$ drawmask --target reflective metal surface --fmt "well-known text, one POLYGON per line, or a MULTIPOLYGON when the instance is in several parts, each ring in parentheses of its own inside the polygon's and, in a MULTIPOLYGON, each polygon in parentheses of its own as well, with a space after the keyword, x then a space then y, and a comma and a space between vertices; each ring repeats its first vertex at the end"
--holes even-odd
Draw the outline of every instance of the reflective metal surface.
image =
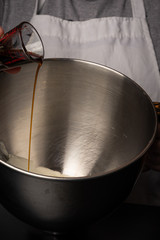
MULTIPOLYGON (((76 61, 55 60, 51 61, 46 61, 43 65, 38 78, 38 82, 36 94, 33 125, 32 144, 31 159, 39 165, 60 171, 73 177, 92 175, 99 175, 126 165, 139 156, 144 150, 152 139, 155 129, 155 113, 149 99, 142 90, 131 81, 122 75, 115 72, 109 69, 92 64, 76 61)), ((5 74, 0 76, 0 105, 1 117, 0 138, 6 145, 8 152, 24 158, 28 158, 29 127, 30 121, 31 102, 35 71, 37 65, 31 64, 21 70, 20 74, 13 75, 5 74)))
MULTIPOLYGON (((60 231, 82 222, 87 222, 102 216, 110 211, 128 196, 134 184, 141 169, 141 158, 153 141, 156 130, 156 114, 152 103, 144 91, 131 80, 121 74, 102 66, 77 60, 46 60, 43 64, 39 74, 36 94, 33 125, 31 160, 38 165, 56 170, 75 178, 53 178, 40 176, 16 169, 0 160, 0 201, 12 213, 25 221, 42 228, 60 231)), ((27 159, 28 153, 29 129, 32 91, 37 64, 29 64, 24 66, 20 73, 15 75, 0 73, 0 140, 4 142, 8 152, 27 159)))

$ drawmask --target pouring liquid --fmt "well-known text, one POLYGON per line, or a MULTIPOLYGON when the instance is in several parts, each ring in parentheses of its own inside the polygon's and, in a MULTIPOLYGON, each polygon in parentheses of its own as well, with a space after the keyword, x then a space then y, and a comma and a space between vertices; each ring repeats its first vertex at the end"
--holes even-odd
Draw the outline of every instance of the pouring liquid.
POLYGON ((42 58, 40 61, 40 56, 38 54, 34 53, 28 51, 27 54, 22 50, 20 49, 6 49, 2 46, 0 44, 0 71, 9 69, 17 67, 30 62, 34 60, 34 61, 39 62, 37 63, 42 62, 42 58))
POLYGON ((31 148, 32 132, 33 118, 34 106, 35 96, 37 81, 38 75, 40 68, 42 65, 42 59, 40 59, 38 63, 38 65, 36 71, 34 83, 33 89, 32 102, 31 109, 30 124, 29 140, 29 144, 28 155, 28 172, 30 169, 30 162, 31 152, 31 148))

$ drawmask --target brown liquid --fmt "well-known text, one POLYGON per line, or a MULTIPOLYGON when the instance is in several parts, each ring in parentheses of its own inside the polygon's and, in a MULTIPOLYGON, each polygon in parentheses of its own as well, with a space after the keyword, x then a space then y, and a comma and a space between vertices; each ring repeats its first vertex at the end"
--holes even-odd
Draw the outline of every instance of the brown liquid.
MULTIPOLYGON (((38 54, 30 52, 29 51, 27 56, 22 49, 8 49, 2 48, 4 47, 0 45, 0 63, 3 63, 1 64, 0 65, 0 71, 5 70, 7 69, 16 67, 22 65, 22 64, 31 62, 31 59, 35 61, 40 62, 40 56, 38 54)), ((42 63, 42 60, 41 61, 42 63)))
POLYGON ((32 131, 33 115, 34 110, 34 106, 35 94, 37 82, 38 75, 40 68, 42 65, 42 60, 41 58, 38 64, 35 76, 33 91, 32 100, 31 112, 30 123, 30 128, 29 139, 29 143, 28 158, 28 172, 30 169, 30 161, 31 151, 31 147, 32 131))

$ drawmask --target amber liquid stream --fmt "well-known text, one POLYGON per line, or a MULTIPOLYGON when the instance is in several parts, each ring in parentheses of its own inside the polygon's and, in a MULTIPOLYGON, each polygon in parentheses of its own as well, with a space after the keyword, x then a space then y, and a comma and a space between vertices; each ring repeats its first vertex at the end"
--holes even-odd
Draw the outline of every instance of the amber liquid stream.
POLYGON ((33 88, 32 103, 31 110, 30 125, 29 139, 29 143, 28 156, 28 172, 30 169, 30 162, 31 152, 31 148, 32 132, 33 118, 34 106, 35 96, 37 81, 38 75, 40 68, 42 65, 42 59, 40 59, 38 64, 35 76, 34 84, 33 88))

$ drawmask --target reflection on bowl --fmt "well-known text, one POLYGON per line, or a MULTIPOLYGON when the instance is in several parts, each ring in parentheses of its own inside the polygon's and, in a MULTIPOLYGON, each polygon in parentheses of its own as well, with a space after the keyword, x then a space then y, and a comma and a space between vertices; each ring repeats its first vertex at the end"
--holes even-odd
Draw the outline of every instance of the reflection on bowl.
POLYGON ((0 139, 5 145, 8 152, 0 162, 0 201, 9 211, 22 220, 45 230, 58 231, 63 231, 78 225, 87 223, 101 217, 110 212, 122 202, 129 194, 141 170, 143 156, 152 143, 155 136, 157 123, 155 110, 149 97, 140 87, 127 77, 109 68, 84 61, 64 59, 52 59, 44 61, 40 71, 37 86, 35 102, 33 125, 31 160, 31 172, 26 171, 23 165, 27 163, 28 149, 29 129, 32 92, 36 64, 29 64, 24 66, 19 74, 13 75, 0 73, 0 108, 1 114, 0 139), (66 176, 60 177, 53 177, 44 175, 33 168, 60 172, 66 176), (15 159, 18 155, 16 167, 13 166, 15 159), (8 153, 12 154, 7 157, 8 153))

